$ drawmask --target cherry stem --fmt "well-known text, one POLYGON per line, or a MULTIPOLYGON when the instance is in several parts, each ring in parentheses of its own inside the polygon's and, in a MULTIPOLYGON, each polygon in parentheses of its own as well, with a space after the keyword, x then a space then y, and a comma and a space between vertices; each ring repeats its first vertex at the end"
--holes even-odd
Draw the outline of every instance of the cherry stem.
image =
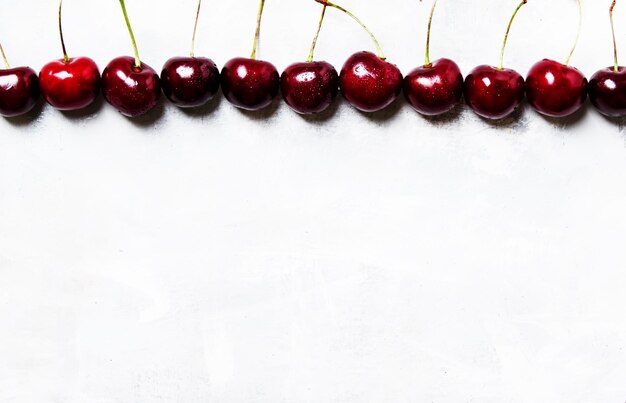
POLYGON ((573 46, 566 60, 565 65, 569 65, 572 56, 576 48, 579 41, 580 36, 582 28, 582 7, 581 0, 577 0, 578 12, 579 14, 578 29, 575 41, 573 46))
POLYGON ((130 22, 128 16, 126 9, 124 0, 119 0, 122 10, 126 24, 128 29, 132 44, 134 52, 135 62, 135 68, 141 68, 141 63, 136 42, 130 22))
POLYGON ((5 67, 7 70, 10 69, 10 65, 3 49, 1 43, 0 46, 0 52, 5 65, 5 67))
POLYGON ((310 52, 307 60, 308 62, 312 62, 313 60, 315 48, 319 37, 326 11, 328 5, 324 5, 322 9, 322 11, 317 30, 311 46, 310 52))
POLYGON ((63 35, 62 24, 62 8, 63 0, 60 0, 59 2, 58 17, 58 21, 60 38, 62 47, 64 64, 65 63, 69 63, 71 61, 70 60, 67 53, 63 35))
POLYGON ((326 0, 314 0, 321 4, 329 6, 337 9, 345 13, 359 24, 369 35, 373 41, 376 48, 377 54, 380 59, 384 60, 386 59, 379 43, 373 34, 362 21, 358 19, 355 15, 351 13, 344 8, 338 5, 326 0))
POLYGON ((261 23, 265 0, 261 0, 260 3, 257 17, 257 21, 254 40, 253 44, 253 48, 250 59, 256 59, 257 51, 259 42, 261 23))
POLYGON ((619 71, 618 60, 618 54, 616 41, 614 25, 613 14, 614 7, 616 6, 616 0, 613 0, 609 11, 611 27, 613 43, 614 51, 614 71, 617 72, 619 71))
POLYGON ((434 0, 432 6, 430 13, 428 24, 427 33, 426 45, 425 62, 425 67, 431 67, 432 65, 430 59, 430 53, 429 55, 430 46, 431 30, 432 22, 437 3, 438 0, 434 0))
POLYGON ((526 4, 527 4, 527 0, 522 0, 522 2, 518 5, 513 14, 510 20, 505 34, 501 51, 499 67, 497 68, 501 71, 504 67, 504 63, 503 65, 505 50, 506 46, 511 28, 514 20, 517 14, 522 7, 526 4))
POLYGON ((196 34, 201 6, 202 0, 199 0, 198 3, 193 31, 191 45, 191 50, 190 55, 193 59, 195 56, 195 42, 196 34))

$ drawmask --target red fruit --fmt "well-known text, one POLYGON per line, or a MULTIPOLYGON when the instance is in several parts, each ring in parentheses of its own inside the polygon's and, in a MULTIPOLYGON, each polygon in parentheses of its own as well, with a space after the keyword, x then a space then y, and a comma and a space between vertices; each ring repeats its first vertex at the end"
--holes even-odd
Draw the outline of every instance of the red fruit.
POLYGON ((223 93, 227 100, 237 107, 246 110, 259 110, 269 106, 278 93, 279 87, 279 75, 274 65, 268 62, 254 59, 242 58, 234 58, 226 63, 223 68, 221 74, 221 85, 223 93))
POLYGON ((588 91, 591 102, 599 112, 608 117, 621 117, 626 116, 626 67, 619 66, 616 72, 613 66, 602 70, 595 73, 590 80, 588 86, 588 91))
POLYGON ((107 101, 124 115, 129 117, 133 117, 145 114, 156 106, 161 94, 161 89, 159 77, 155 70, 143 62, 141 67, 136 67, 134 57, 124 56, 113 59, 103 71, 102 80, 102 87, 104 96, 107 101))
POLYGON ((424 115, 431 116, 441 115, 452 110, 460 102, 463 92, 463 77, 458 66, 454 61, 443 58, 429 64, 416 68, 404 78, 404 83, 403 88, 405 97, 410 105, 418 112, 424 115))
POLYGON ((220 81, 219 71, 215 63, 211 59, 200 57, 176 57, 168 60, 163 67, 161 75, 161 83, 164 94, 172 103, 182 108, 188 108, 201 106, 205 104, 216 95, 219 89, 220 81))
POLYGON ((533 66, 530 70, 526 79, 527 95, 528 101, 531 106, 541 114, 552 117, 564 117, 572 114, 580 109, 584 103, 587 97, 587 80, 583 74, 577 69, 552 60, 544 59, 533 66))
POLYGON ((402 89, 403 78, 399 69, 394 65, 382 59, 373 53, 364 51, 353 54, 345 63, 340 74, 340 87, 343 95, 348 102, 358 109, 364 112, 373 112, 381 110, 390 105, 398 96, 402 89))
POLYGON ((36 72, 28 67, 19 67, 2 70, 0 70, 0 115, 7 117, 12 117, 22 115, 33 109, 39 99, 40 93, 38 78, 36 72))
POLYGON ((466 102, 475 113, 485 118, 495 120, 504 118, 512 114, 521 103, 524 97, 524 80, 522 76, 514 70, 508 69, 501 69, 491 66, 485 65, 481 65, 472 70, 470 74, 466 77, 464 89, 466 102))
POLYGON ((100 91, 100 73, 97 65, 92 59, 85 57, 78 57, 76 58, 71 58, 66 62, 62 59, 53 61, 45 65, 40 72, 39 77, 41 91, 44 98, 49 104, 57 109, 66 111, 82 109, 90 105, 97 97, 100 91))
POLYGON ((337 72, 333 66, 326 62, 304 62, 293 64, 286 68, 281 77, 281 85, 282 95, 286 103, 295 111, 301 114, 310 114, 319 113, 327 109, 333 102, 338 94, 339 86, 339 77, 337 72))

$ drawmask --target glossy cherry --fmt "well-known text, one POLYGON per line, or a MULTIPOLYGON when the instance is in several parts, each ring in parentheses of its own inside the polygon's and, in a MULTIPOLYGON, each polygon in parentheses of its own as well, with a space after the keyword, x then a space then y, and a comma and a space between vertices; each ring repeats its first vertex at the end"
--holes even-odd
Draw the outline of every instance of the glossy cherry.
POLYGON ((583 74, 577 69, 552 60, 544 59, 533 66, 528 73, 526 81, 528 103, 541 114, 552 117, 564 117, 572 114, 580 109, 584 103, 587 97, 587 80, 583 74))
POLYGON ((408 103, 418 112, 424 115, 431 116, 441 115, 450 111, 460 102, 463 92, 463 77, 459 67, 453 60, 443 58, 430 62, 430 40, 433 17, 438 0, 433 0, 429 18, 427 33, 425 63, 412 71, 404 78, 403 92, 408 103))
POLYGON ((456 63, 449 59, 443 58, 433 62, 429 65, 425 65, 417 68, 412 71, 404 78, 403 91, 406 99, 411 106, 418 112, 424 115, 431 116, 441 115, 450 111, 458 104, 462 97, 463 91, 463 78, 460 69, 456 63))
POLYGON ((392 103, 398 96, 402 90, 403 78, 401 73, 397 66, 386 61, 372 52, 363 51, 354 54, 344 63, 340 75, 340 88, 345 99, 356 108, 364 112, 375 112, 383 109, 392 103))
POLYGON ((338 73, 332 65, 326 62, 304 62, 293 64, 286 68, 281 77, 281 90, 283 98, 288 105, 295 111, 301 114, 310 114, 319 113, 327 109, 333 102, 336 98, 339 88, 339 80, 338 73))
POLYGON ((236 107, 247 110, 259 110, 269 106, 278 93, 279 89, 279 74, 274 65, 269 62, 248 58, 234 58, 227 62, 223 67, 221 74, 221 88, 226 99, 236 107))
POLYGON ((496 120, 504 118, 513 113, 519 106, 524 99, 525 85, 524 78, 514 70, 503 67, 504 54, 509 33, 516 15, 527 0, 522 0, 515 10, 510 20, 505 34, 500 57, 500 63, 498 67, 486 65, 482 65, 475 68, 467 75, 464 85, 464 91, 466 103, 475 113, 484 118, 496 120))
POLYGON ((168 60, 163 67, 161 74, 161 83, 163 92, 170 101, 177 106, 184 108, 188 108, 202 106, 214 97, 218 93, 220 82, 220 74, 216 65, 212 60, 202 57, 176 57, 168 60))
POLYGON ((40 97, 40 92, 37 74, 34 70, 28 67, 19 67, 0 70, 0 115, 7 117, 13 117, 25 114, 31 110, 37 103, 40 97))
POLYGON ((510 115, 517 109, 523 100, 524 96, 524 80, 522 76, 514 70, 510 69, 500 69, 494 66, 482 65, 473 69, 467 76, 465 80, 464 90, 466 102, 475 113, 485 118, 494 120, 501 119, 510 115))
POLYGON ((97 97, 100 91, 100 82, 101 78, 99 69, 95 62, 91 59, 86 57, 78 57, 76 58, 60 59, 46 64, 41 70, 39 76, 41 91, 44 98, 49 104, 57 109, 66 111, 82 109, 92 104, 97 97))
POLYGON ((189 57, 175 57, 168 60, 163 67, 161 74, 161 84, 163 92, 170 101, 177 106, 183 108, 189 108, 202 106, 215 96, 219 89, 220 82, 219 71, 216 65, 212 60, 202 57, 195 57, 195 40, 202 0, 198 0, 198 4, 191 43, 191 51, 189 57))
POLYGON ((121 113, 128 117, 135 117, 145 114, 154 108, 157 104, 161 95, 161 87, 159 77, 155 70, 148 65, 141 62, 134 36, 126 10, 124 0, 119 0, 134 51, 134 57, 124 56, 113 59, 105 68, 102 75, 102 89, 105 99, 121 113))
POLYGON ((614 65, 598 71, 591 78, 588 84, 588 92, 590 100, 597 110, 602 114, 608 117, 622 117, 626 116, 626 67, 619 65, 613 18, 613 10, 616 4, 615 0, 611 3, 610 12, 610 20, 613 39, 614 55, 614 65))
POLYGON ((161 94, 161 88, 158 73, 144 62, 139 68, 135 64, 135 58, 128 56, 124 56, 113 59, 104 70, 102 76, 102 88, 105 99, 121 113, 126 116, 130 117, 134 117, 142 115, 148 112, 156 106, 161 94))

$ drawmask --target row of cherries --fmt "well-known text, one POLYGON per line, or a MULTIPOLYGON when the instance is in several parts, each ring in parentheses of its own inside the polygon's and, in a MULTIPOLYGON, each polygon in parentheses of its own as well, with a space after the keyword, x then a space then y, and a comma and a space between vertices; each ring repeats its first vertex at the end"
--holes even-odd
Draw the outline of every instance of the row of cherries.
MULTIPOLYGON (((443 58, 430 63, 428 46, 432 19, 437 0, 433 2, 429 24, 426 63, 404 77, 397 66, 386 61, 378 42, 365 25, 347 10, 327 0, 315 0, 324 6, 308 61, 292 64, 280 75, 271 63, 256 59, 261 17, 265 0, 261 0, 253 50, 250 58, 236 58, 227 62, 220 72, 214 62, 205 57, 195 57, 193 47, 201 1, 198 5, 191 56, 173 58, 167 61, 159 76, 155 70, 140 60, 124 2, 120 1, 135 52, 135 57, 118 57, 111 61, 101 74, 96 63, 88 57, 68 58, 61 30, 64 58, 44 65, 39 74, 27 67, 10 68, 3 52, 6 69, 0 71, 0 114, 9 117, 25 114, 33 108, 41 95, 51 105, 60 110, 78 110, 90 106, 102 90, 104 98, 124 115, 131 117, 145 114, 155 107, 162 93, 174 104, 182 108, 192 108, 204 105, 216 95, 220 87, 227 100, 237 107, 248 110, 259 110, 269 106, 280 90, 285 101, 294 111, 303 114, 321 113, 332 104, 340 90, 347 101, 362 112, 376 112, 388 106, 403 92, 407 101, 417 112, 431 116, 444 114, 456 108, 463 96, 472 110, 486 119, 501 119, 513 113, 526 96, 530 105, 541 114, 553 117, 563 117, 574 113, 582 107, 588 95, 592 103, 602 114, 612 117, 626 116, 626 68, 615 65, 597 72, 589 82, 577 68, 551 60, 545 59, 533 65, 525 80, 518 72, 502 67, 502 59, 499 67, 484 65, 475 68, 464 79, 458 66, 453 60, 443 58), (341 10, 357 21, 372 37, 379 53, 359 52, 347 59, 339 74, 328 62, 313 62, 313 52, 326 10, 329 6, 341 10)), ((515 15, 527 1, 523 0, 516 9, 507 28, 502 53, 515 15)), ((61 15, 62 0, 59 6, 59 27, 61 15)))

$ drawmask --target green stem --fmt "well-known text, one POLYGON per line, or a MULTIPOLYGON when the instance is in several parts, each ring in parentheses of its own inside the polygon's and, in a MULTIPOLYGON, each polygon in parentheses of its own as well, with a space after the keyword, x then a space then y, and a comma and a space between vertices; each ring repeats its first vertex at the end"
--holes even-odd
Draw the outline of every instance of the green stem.
POLYGON ((63 0, 59 0, 58 17, 58 22, 60 38, 62 47, 63 55, 63 59, 65 63, 69 63, 71 61, 70 60, 67 53, 65 44, 64 39, 62 27, 62 8, 63 0))
POLYGON ((378 57, 383 60, 386 59, 379 43, 376 39, 372 32, 368 29, 366 25, 354 15, 348 11, 344 8, 338 5, 326 0, 314 0, 321 4, 326 5, 338 9, 346 14, 354 20, 368 33, 375 45, 378 57))
POLYGON ((10 69, 10 65, 3 49, 1 43, 0 46, 0 52, 6 69, 10 69))
POLYGON ((618 56, 617 46, 615 34, 613 15, 613 11, 616 4, 616 0, 613 0, 613 1, 609 10, 612 35, 614 51, 614 71, 617 72, 619 71, 618 56))
POLYGON ((580 36, 582 28, 582 7, 581 0, 577 0, 578 9, 579 17, 578 25, 578 29, 575 41, 573 46, 566 60, 565 65, 569 65, 572 56, 576 48, 579 41, 580 36))
POLYGON ((202 0, 199 0, 198 3, 193 31, 191 45, 191 50, 190 55, 192 58, 195 57, 195 42, 196 34, 201 6, 202 0))
POLYGON ((135 62, 135 68, 141 68, 141 63, 136 42, 130 22, 128 16, 126 9, 124 0, 119 0, 122 10, 126 24, 128 29, 132 44, 134 52, 135 62))
POLYGON ((434 0, 432 6, 430 13, 428 24, 427 33, 426 47, 425 58, 425 66, 428 67, 432 66, 431 64, 429 52, 430 46, 431 30, 432 22, 435 10, 437 3, 438 0, 434 0))
POLYGON ((260 32, 261 22, 265 1, 266 0, 261 0, 260 3, 257 17, 257 21, 254 39, 253 46, 253 48, 250 59, 256 59, 257 51, 259 42, 260 32))
POLYGON ((527 0, 522 0, 522 2, 518 5, 513 14, 510 20, 505 34, 501 51, 499 67, 500 70, 504 69, 503 68, 504 55, 506 46, 508 39, 509 34, 514 20, 517 14, 524 4, 525 5, 527 2, 527 0))
POLYGON ((322 9, 322 11, 317 30, 311 46, 310 52, 307 60, 308 62, 312 62, 313 60, 315 48, 317 43, 322 26, 325 15, 325 14, 327 7, 325 4, 322 9))

